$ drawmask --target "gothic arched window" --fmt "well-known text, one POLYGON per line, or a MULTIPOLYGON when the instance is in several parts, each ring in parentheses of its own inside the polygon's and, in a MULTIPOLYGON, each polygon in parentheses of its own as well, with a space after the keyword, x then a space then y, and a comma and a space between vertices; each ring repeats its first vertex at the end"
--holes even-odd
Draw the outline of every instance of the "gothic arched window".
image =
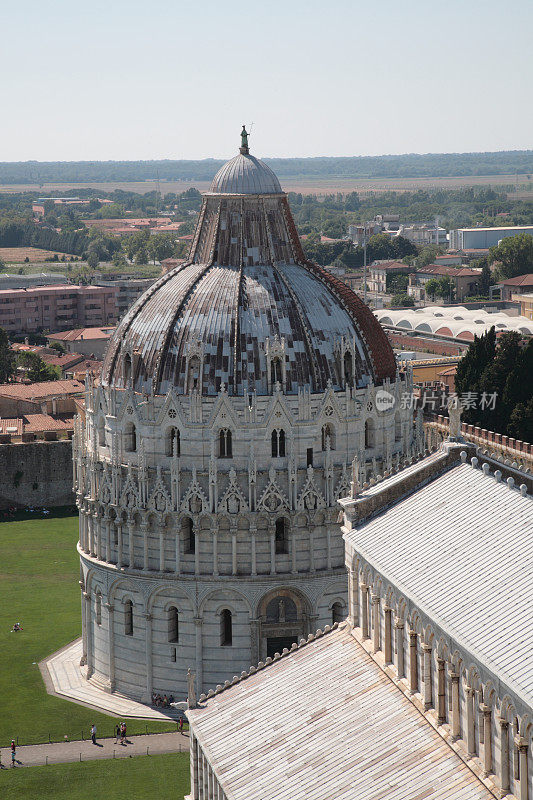
POLYGON ((232 434, 230 430, 226 428, 220 430, 219 435, 219 458, 232 458, 232 434))
POLYGON ((184 532, 185 554, 194 554, 196 550, 196 540, 193 521, 191 518, 187 517, 183 519, 182 526, 184 532))
POLYGON ((126 423, 124 430, 124 450, 127 452, 135 452, 137 448, 137 443, 136 428, 134 424, 130 421, 126 423))
POLYGON ((179 616, 178 609, 173 606, 168 609, 167 615, 168 627, 168 642, 179 642, 179 616))
POLYGON ((126 384, 130 382, 132 377, 132 360, 130 355, 126 354, 124 358, 124 381, 126 384))
POLYGON ((275 525, 275 554, 287 554, 289 551, 289 537, 288 539, 289 525, 288 520, 284 518, 277 518, 275 525))
POLYGON ((200 383, 200 374, 201 364, 199 356, 193 356, 188 363, 187 386, 187 391, 190 392, 195 389, 199 389, 200 383))
POLYGON ((285 444, 286 440, 285 431, 282 429, 273 429, 271 437, 272 453, 272 457, 285 457, 286 453, 286 449, 285 444))
POLYGON ((340 623, 345 620, 344 606, 339 602, 334 602, 332 608, 332 623, 340 623))
POLYGON ((220 640, 221 646, 232 646, 232 615, 231 611, 227 609, 223 609, 220 614, 220 640))
POLYGON ((344 378, 346 385, 351 386, 353 385, 353 363, 352 354, 347 351, 344 356, 344 378))
POLYGON ((402 437, 401 418, 399 413, 397 412, 395 416, 395 440, 396 442, 400 441, 402 437))
POLYGON ((105 419, 101 416, 98 421, 98 442, 99 446, 105 446, 106 442, 105 437, 105 419))
POLYGON ((335 449, 335 432, 333 426, 329 424, 327 424, 322 427, 322 450, 325 452, 327 443, 329 439, 329 445, 331 450, 335 449))
POLYGON ((280 357, 276 357, 271 360, 271 381, 272 387, 277 382, 282 383, 282 365, 280 357))
POLYGON ((171 427, 167 430, 166 437, 166 456, 180 456, 180 431, 175 427, 171 427))
POLYGON ((125 635, 133 636, 133 604, 131 600, 126 600, 124 604, 124 631, 125 635))
POLYGON ((365 423, 365 448, 371 448, 375 447, 375 424, 373 418, 368 418, 365 423))

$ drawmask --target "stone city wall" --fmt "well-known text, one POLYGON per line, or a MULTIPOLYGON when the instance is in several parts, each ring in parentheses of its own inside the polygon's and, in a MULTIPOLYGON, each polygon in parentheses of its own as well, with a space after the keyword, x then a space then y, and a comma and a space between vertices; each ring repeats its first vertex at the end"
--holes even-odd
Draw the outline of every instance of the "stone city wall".
POLYGON ((43 441, 19 444, 0 444, 0 508, 36 506, 48 507, 74 505, 75 501, 72 489, 72 442, 67 440, 53 442, 43 441))

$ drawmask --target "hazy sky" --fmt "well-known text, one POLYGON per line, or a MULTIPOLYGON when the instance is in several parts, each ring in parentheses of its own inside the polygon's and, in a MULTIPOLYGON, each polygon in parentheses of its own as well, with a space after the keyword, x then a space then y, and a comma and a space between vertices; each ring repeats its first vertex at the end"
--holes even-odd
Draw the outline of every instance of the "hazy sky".
POLYGON ((250 145, 255 155, 279 157, 521 149, 533 147, 532 59, 533 3, 529 0, 448 0, 442 3, 401 0, 267 0, 261 3, 229 0, 92 0, 27 0, 18 3, 2 0, 0 60, 0 161, 231 157, 238 146, 240 125, 254 123, 250 145))

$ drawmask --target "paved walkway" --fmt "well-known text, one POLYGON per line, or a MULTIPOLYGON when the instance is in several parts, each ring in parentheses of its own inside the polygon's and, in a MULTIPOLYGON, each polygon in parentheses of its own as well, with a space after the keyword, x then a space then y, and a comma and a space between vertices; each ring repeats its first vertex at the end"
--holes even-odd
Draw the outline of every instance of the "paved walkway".
MULTIPOLYGON (((189 751, 189 738, 187 734, 173 733, 164 733, 160 734, 142 735, 129 738, 126 746, 115 742, 114 738, 97 740, 97 745, 93 745, 91 741, 78 741, 36 745, 18 747, 16 751, 17 767, 22 767, 75 762, 82 761, 102 759, 121 758, 142 755, 151 755, 189 751)), ((3 748, 0 752, 2 767, 11 766, 11 753, 9 748, 3 748)))
POLYGON ((83 676, 79 665, 82 654, 82 640, 78 639, 63 649, 55 653, 40 664, 41 671, 48 692, 92 708, 103 711, 118 718, 136 718, 165 721, 179 718, 180 713, 172 709, 158 709, 130 699, 117 692, 111 694, 85 680, 83 676))

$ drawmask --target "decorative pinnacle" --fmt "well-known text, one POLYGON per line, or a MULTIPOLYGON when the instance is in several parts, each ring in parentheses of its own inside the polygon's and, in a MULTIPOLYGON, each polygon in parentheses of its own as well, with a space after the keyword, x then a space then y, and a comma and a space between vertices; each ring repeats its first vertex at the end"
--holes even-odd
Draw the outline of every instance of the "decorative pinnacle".
POLYGON ((241 134, 241 147, 239 148, 239 152, 244 155, 248 155, 249 153, 248 138, 249 134, 246 130, 245 126, 243 123, 241 134))

